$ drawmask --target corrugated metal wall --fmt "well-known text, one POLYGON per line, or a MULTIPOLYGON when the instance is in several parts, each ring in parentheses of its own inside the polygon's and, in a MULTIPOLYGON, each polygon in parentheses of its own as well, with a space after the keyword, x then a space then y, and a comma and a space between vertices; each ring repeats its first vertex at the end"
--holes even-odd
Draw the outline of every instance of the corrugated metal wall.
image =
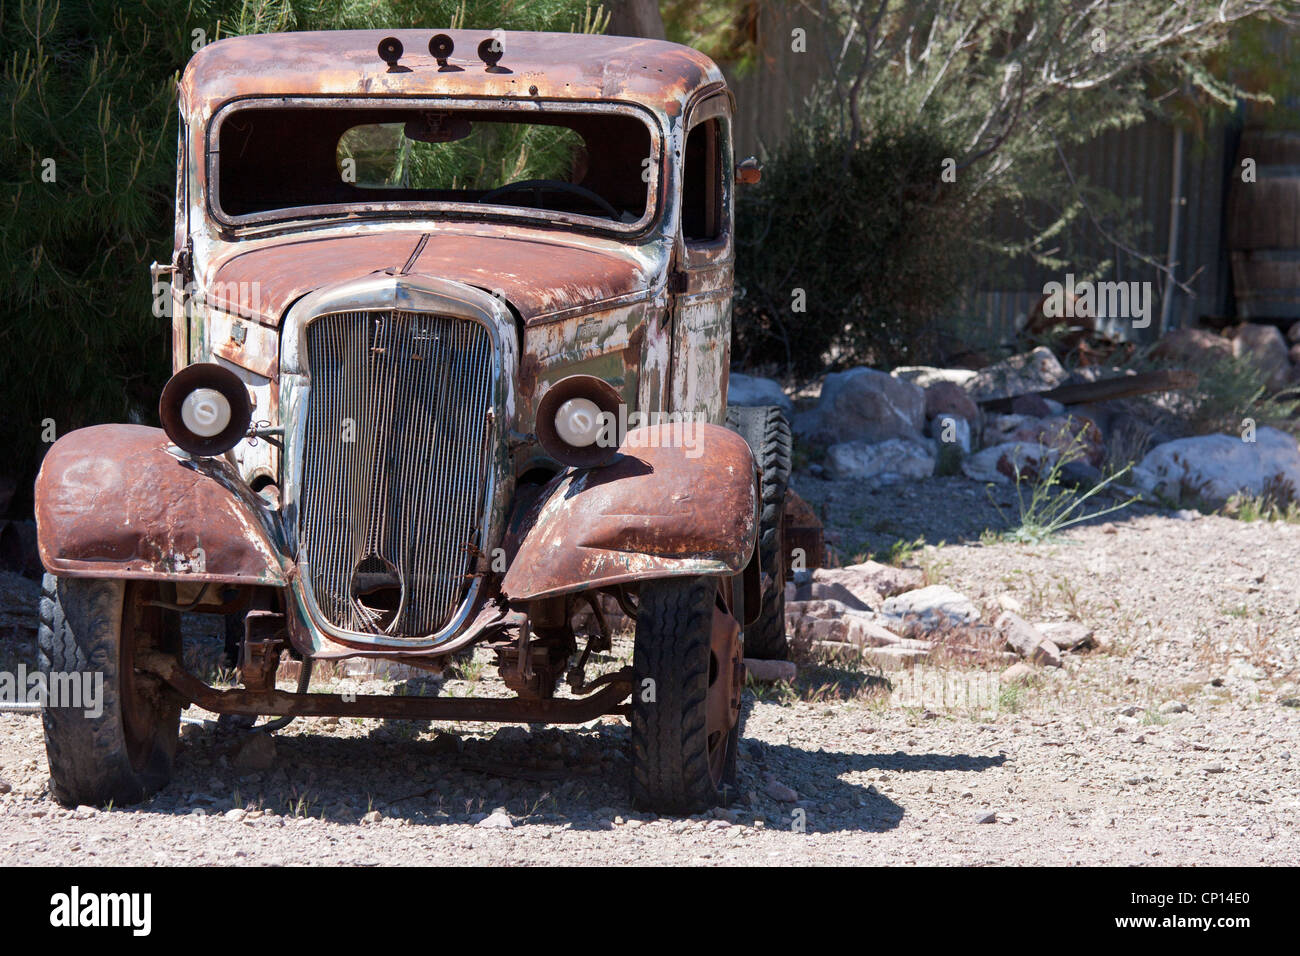
MULTIPOLYGON (((762 143, 774 144, 784 136, 810 89, 827 68, 826 38, 813 17, 780 3, 764 3, 759 16, 759 51, 756 64, 739 75, 724 67, 738 103, 735 136, 737 155, 760 154, 762 143), (807 52, 793 51, 791 30, 805 29, 807 52)), ((1176 275, 1195 292, 1194 298, 1175 288, 1169 326, 1193 325, 1202 317, 1231 314, 1229 269, 1223 243, 1223 214, 1228 176, 1233 166, 1238 134, 1222 127, 1207 130, 1200 139, 1190 132, 1185 137, 1182 222, 1176 257, 1176 275)), ((1068 154, 1074 174, 1134 204, 1133 217, 1147 229, 1136 247, 1163 263, 1168 255, 1174 140, 1171 126, 1152 121, 1130 129, 1108 133, 1068 154)), ((1005 340, 1014 330, 1015 322, 1040 300, 1045 283, 1065 278, 1027 264, 978 289, 962 308, 972 319, 985 325, 991 337, 1005 340)), ((1158 326, 1165 283, 1160 272, 1110 247, 1095 229, 1082 226, 1075 234, 1087 261, 1115 260, 1115 269, 1102 279, 1154 282, 1155 312, 1151 329, 1133 334, 1142 340, 1152 338, 1158 326)), ((1022 238, 1013 219, 1000 215, 992 225, 995 233, 1013 239, 1022 238)))
MULTIPOLYGON (((1192 296, 1173 286, 1169 328, 1196 324, 1202 316, 1224 316, 1231 312, 1229 273, 1223 241, 1223 216, 1227 185, 1237 137, 1223 127, 1209 129, 1202 139, 1184 133, 1184 169, 1178 244, 1174 254, 1175 275, 1194 292, 1192 296)), ((1109 191, 1131 205, 1131 218, 1145 230, 1130 245, 1163 264, 1168 256, 1174 163, 1174 129, 1167 124, 1149 121, 1137 127, 1106 133, 1086 145, 1066 151, 1074 177, 1109 191)), ((1049 281, 1064 282, 1067 269, 1058 274, 1026 262, 995 289, 981 289, 967 307, 973 316, 983 317, 990 331, 1007 337, 1014 329, 1014 322, 1036 304, 1049 281)), ((1148 341, 1157 333, 1166 283, 1162 273, 1111 244, 1084 216, 1073 231, 1081 263, 1110 260, 1115 264, 1102 280, 1152 282, 1155 313, 1149 329, 1134 332, 1132 337, 1148 341)), ((991 225, 995 234, 1017 239, 1023 234, 1012 217, 1000 214, 991 225)), ((1115 324, 1114 332, 1130 331, 1123 322, 1115 324)))
POLYGON ((784 136, 789 127, 790 113, 800 113, 804 99, 819 77, 826 73, 828 61, 824 34, 816 20, 805 13, 781 3, 764 3, 760 9, 758 21, 758 51, 754 63, 741 73, 724 65, 723 70, 736 97, 738 112, 734 126, 735 149, 739 156, 760 155, 762 143, 775 144, 784 136), (805 30, 806 52, 794 52, 792 29, 805 30))

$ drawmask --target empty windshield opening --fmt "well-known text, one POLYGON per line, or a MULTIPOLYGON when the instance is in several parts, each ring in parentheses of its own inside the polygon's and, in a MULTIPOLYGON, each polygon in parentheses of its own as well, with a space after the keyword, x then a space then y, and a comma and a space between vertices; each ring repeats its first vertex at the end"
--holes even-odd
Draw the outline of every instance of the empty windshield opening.
POLYGON ((225 118, 219 129, 219 207, 228 216, 237 217, 314 207, 364 208, 453 203, 540 209, 630 224, 641 219, 647 210, 652 141, 648 127, 635 117, 611 113, 552 112, 544 115, 516 110, 455 110, 418 108, 346 109, 319 107, 241 109, 225 118))

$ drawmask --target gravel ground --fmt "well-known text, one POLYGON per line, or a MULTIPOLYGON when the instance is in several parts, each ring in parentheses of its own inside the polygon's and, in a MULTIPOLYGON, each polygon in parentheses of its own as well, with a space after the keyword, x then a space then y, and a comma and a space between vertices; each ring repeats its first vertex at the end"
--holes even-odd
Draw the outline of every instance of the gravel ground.
MULTIPOLYGON (((261 771, 241 771, 234 762, 239 741, 208 726, 186 725, 176 780, 150 802, 133 808, 63 810, 50 799, 39 719, 0 713, 0 826, 0 864, 38 864, 735 864, 1293 864, 1300 855, 1300 610, 1295 599, 1300 526, 1128 511, 1036 546, 979 540, 989 521, 984 487, 956 478, 876 491, 804 478, 799 490, 818 506, 826 501, 832 534, 874 550, 889 538, 950 542, 911 553, 930 581, 956 587, 994 614, 1000 602, 1017 601, 1031 621, 1079 619, 1095 629, 1105 648, 1066 656, 1066 667, 1045 670, 1030 687, 996 686, 998 671, 945 667, 890 673, 811 662, 793 686, 750 686, 741 762, 742 800, 730 809, 688 819, 631 812, 626 800, 627 727, 617 718, 572 729, 358 720, 297 722, 278 736, 273 762, 261 771), (923 680, 950 681, 950 693, 910 698, 900 693, 923 680)), ((34 664, 34 583, 11 576, 0 579, 0 665, 34 664)), ((483 658, 446 680, 442 693, 489 693, 494 674, 483 658)))

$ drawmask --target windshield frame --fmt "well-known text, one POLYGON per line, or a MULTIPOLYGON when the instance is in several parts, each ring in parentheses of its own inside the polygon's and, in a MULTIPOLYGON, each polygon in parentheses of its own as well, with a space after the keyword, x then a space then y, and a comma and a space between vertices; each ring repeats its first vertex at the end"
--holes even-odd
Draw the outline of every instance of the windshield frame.
POLYGON ((288 223, 314 224, 368 220, 448 219, 462 221, 499 221, 595 232, 627 239, 640 238, 655 229, 662 219, 665 178, 665 130, 659 114, 639 104, 622 101, 567 100, 461 96, 447 97, 413 96, 256 96, 238 97, 222 104, 206 126, 204 145, 206 209, 213 221, 238 232, 259 232, 267 228, 288 223), (317 109, 381 109, 496 110, 529 113, 615 113, 639 119, 649 132, 651 151, 645 213, 633 223, 622 223, 601 217, 528 207, 462 202, 409 200, 297 206, 240 215, 227 214, 220 204, 220 135, 223 122, 247 109, 281 109, 294 106, 317 109))

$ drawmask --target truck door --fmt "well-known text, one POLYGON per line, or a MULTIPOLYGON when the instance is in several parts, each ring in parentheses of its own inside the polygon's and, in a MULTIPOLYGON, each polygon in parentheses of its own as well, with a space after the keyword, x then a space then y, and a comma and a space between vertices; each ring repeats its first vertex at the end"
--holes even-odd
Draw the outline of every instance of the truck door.
POLYGON ((690 413, 712 423, 721 423, 725 416, 731 329, 731 304, 734 264, 733 229, 733 178, 730 98, 723 92, 697 102, 688 112, 681 170, 680 228, 675 238, 674 265, 669 281, 672 348, 670 411, 690 413))

